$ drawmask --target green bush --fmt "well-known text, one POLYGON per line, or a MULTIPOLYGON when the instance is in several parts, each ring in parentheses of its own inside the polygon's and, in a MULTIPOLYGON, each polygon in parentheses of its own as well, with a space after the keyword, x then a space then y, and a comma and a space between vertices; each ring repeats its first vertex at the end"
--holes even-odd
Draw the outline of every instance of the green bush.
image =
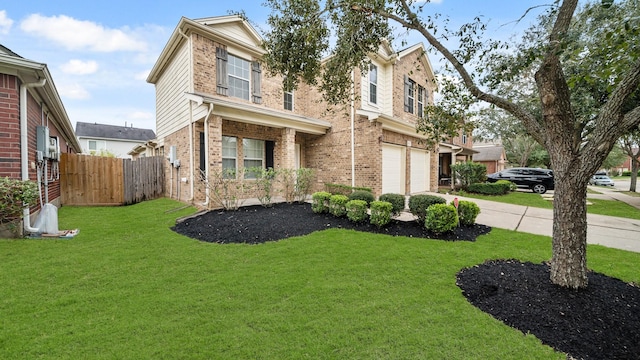
MULTIPOLYGON (((621 174, 621 176, 631 176, 631 171, 623 171, 621 174)), ((640 169, 638 172, 638 176, 640 176, 640 169)))
POLYGON ((312 194, 312 211, 315 213, 327 213, 329 210, 329 203, 331 196, 331 194, 327 192, 322 191, 312 194))
POLYGON ((405 196, 400 194, 386 193, 388 194, 383 194, 379 197, 379 201, 384 201, 388 202, 392 204, 392 212, 395 216, 399 214, 405 209, 405 196))
POLYGON ((506 183, 480 183, 472 184, 468 187, 467 192, 488 195, 503 195, 507 194, 510 190, 511 186, 511 181, 506 183))
POLYGON ((371 210, 370 223, 378 227, 382 227, 386 225, 390 222, 391 218, 392 209, 393 207, 391 203, 384 201, 372 201, 370 205, 371 205, 371 210))
POLYGON ((372 192, 372 189, 367 187, 353 187, 348 185, 328 183, 325 183, 325 191, 329 192, 333 194, 337 194, 348 195, 355 191, 359 191, 359 190, 363 191, 372 192))
POLYGON ((414 195, 410 197, 409 202, 409 209, 412 214, 417 217, 420 223, 424 223, 427 214, 427 210, 431 205, 436 204, 446 204, 446 200, 440 196, 430 195, 414 195))
POLYGON ((335 216, 340 217, 346 215, 346 204, 349 200, 347 196, 338 194, 339 195, 331 195, 329 203, 329 212, 335 216))
POLYGON ((254 184, 257 198, 264 207, 272 207, 272 197, 273 189, 278 173, 272 168, 251 167, 251 168, 246 169, 247 177, 255 179, 254 184))
POLYGON ((459 220, 461 224, 469 226, 474 224, 476 219, 480 212, 480 208, 476 203, 469 201, 460 200, 458 203, 458 214, 459 220))
POLYGON ((346 213, 347 217, 350 221, 358 223, 358 222, 362 222, 366 221, 368 216, 367 211, 367 205, 366 201, 362 200, 349 200, 346 205, 346 213))
POLYGON ((38 198, 38 187, 36 183, 31 181, 26 181, 11 179, 7 177, 0 177, 0 224, 8 223, 21 218, 24 206, 31 206, 35 205, 38 198))
POLYGON ((454 175, 454 178, 459 181, 462 188, 466 190, 471 184, 484 182, 486 179, 486 165, 469 161, 470 162, 464 162, 451 165, 451 169, 454 175))
POLYGON ((509 187, 509 191, 516 191, 517 189, 517 185, 514 183, 510 181, 506 180, 499 180, 495 182, 498 184, 502 184, 510 186, 509 187))
POLYGON ((425 221, 425 227, 430 231, 437 234, 445 233, 451 231, 457 227, 458 223, 458 215, 454 206, 445 204, 434 204, 429 207, 427 213, 425 221))
POLYGON ((375 200, 373 193, 367 191, 361 190, 357 190, 348 195, 349 200, 361 200, 366 201, 368 207, 370 205, 369 204, 375 200))

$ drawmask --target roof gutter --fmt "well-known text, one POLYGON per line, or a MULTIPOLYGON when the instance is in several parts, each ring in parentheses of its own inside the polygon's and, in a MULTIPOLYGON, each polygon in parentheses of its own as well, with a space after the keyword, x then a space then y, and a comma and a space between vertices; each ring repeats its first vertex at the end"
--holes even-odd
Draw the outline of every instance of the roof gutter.
MULTIPOLYGON (((28 157, 28 129, 27 125, 28 121, 27 116, 27 89, 30 88, 43 87, 46 83, 46 78, 42 78, 38 82, 21 84, 20 91, 20 120, 21 152, 21 172, 23 181, 29 180, 28 157)), ((23 211, 23 227, 26 232, 34 233, 39 231, 39 229, 31 227, 29 206, 24 206, 23 211)))

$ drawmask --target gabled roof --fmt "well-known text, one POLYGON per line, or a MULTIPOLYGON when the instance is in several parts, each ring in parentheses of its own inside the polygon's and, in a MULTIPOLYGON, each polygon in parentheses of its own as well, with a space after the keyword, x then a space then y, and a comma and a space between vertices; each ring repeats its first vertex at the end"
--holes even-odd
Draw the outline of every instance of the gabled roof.
POLYGON ((412 53, 417 52, 422 63, 425 68, 426 73, 429 77, 429 80, 435 82, 433 68, 431 64, 425 47, 423 43, 417 43, 417 44, 399 51, 397 55, 398 62, 404 57, 412 53))
POLYGON ((499 145, 494 145, 490 146, 477 146, 473 148, 475 150, 479 152, 473 155, 473 161, 497 161, 503 159, 504 150, 503 146, 499 145))
POLYGON ((238 15, 223 16, 197 19, 194 20, 182 17, 177 25, 146 80, 147 82, 155 84, 160 76, 175 54, 177 49, 183 44, 192 33, 197 33, 220 42, 224 44, 228 44, 239 48, 257 57, 263 56, 266 52, 261 46, 263 40, 255 29, 244 19, 238 15), (238 36, 238 33, 243 34, 245 38, 250 40, 248 42, 238 36))
POLYGON ((45 111, 53 115, 53 121, 60 131, 63 138, 75 152, 81 153, 81 147, 76 137, 67 113, 46 64, 26 59, 14 52, 4 46, 0 45, 0 70, 4 73, 18 77, 23 84, 44 81, 44 85, 39 87, 35 87, 28 90, 37 100, 43 104, 45 111))
POLYGON ((124 140, 145 141, 150 140, 155 138, 154 130, 129 127, 125 126, 118 126, 94 123, 77 122, 76 127, 76 134, 78 137, 107 139, 124 140))

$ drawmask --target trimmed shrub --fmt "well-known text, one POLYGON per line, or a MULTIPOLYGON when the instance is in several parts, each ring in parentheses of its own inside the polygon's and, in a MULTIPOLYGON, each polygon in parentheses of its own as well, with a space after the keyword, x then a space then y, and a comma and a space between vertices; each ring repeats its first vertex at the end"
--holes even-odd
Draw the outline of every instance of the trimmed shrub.
POLYGON ((451 231, 458 226, 458 215, 454 206, 445 204, 434 204, 429 207, 426 216, 425 223, 425 227, 430 231, 437 234, 440 234, 451 231))
POLYGON ((511 187, 511 183, 507 181, 510 184, 502 183, 480 183, 472 184, 468 187, 467 192, 474 193, 488 195, 504 195, 509 192, 511 187))
POLYGON ((410 197, 409 202, 409 209, 412 214, 417 217, 420 223, 424 223, 427 214, 427 210, 431 205, 438 204, 446 204, 446 200, 440 196, 430 195, 426 195, 423 194, 419 195, 414 195, 410 197))
POLYGON ((348 219, 353 222, 357 223, 366 221, 368 216, 367 211, 367 205, 366 201, 362 200, 351 200, 346 203, 346 214, 348 219))
POLYGON ((348 185, 328 183, 325 183, 325 191, 329 192, 333 194, 337 194, 348 195, 355 191, 359 191, 357 190, 372 192, 372 189, 367 187, 353 187, 348 185))
POLYGON ((371 205, 371 210, 370 223, 378 227, 382 227, 386 225, 390 222, 391 218, 392 208, 393 207, 391 203, 384 201, 372 201, 370 205, 371 205))
POLYGON ((335 216, 338 217, 344 216, 346 213, 346 204, 349 200, 347 196, 338 194, 339 195, 331 195, 329 203, 329 212, 335 216))
POLYGON ((369 204, 375 200, 373 193, 366 191, 362 190, 358 190, 348 195, 349 200, 361 200, 366 201, 366 202, 369 207, 369 204))
POLYGON ((9 223, 22 218, 23 209, 26 205, 30 207, 36 204, 38 197, 38 186, 36 182, 26 180, 26 181, 11 179, 7 177, 0 177, 0 224, 9 223))
POLYGON ((459 180, 461 187, 466 190, 471 184, 483 182, 486 180, 486 165, 469 161, 468 162, 459 163, 451 165, 451 170, 452 170, 456 180, 459 180))
MULTIPOLYGON (((475 203, 470 201, 460 200, 458 203, 458 215, 460 223, 463 225, 469 226, 474 224, 476 219, 480 212, 479 206, 475 203)), ((453 201, 451 204, 453 205, 453 201)))
POLYGON ((516 191, 517 189, 517 185, 514 183, 510 181, 506 180, 499 180, 495 182, 498 184, 502 184, 510 186, 509 187, 509 191, 516 191))
POLYGON ((322 191, 312 194, 312 211, 315 213, 327 213, 329 210, 329 203, 331 196, 331 194, 327 192, 322 191))
POLYGON ((392 215, 398 215, 403 211, 405 207, 405 196, 400 194, 386 193, 388 194, 383 194, 379 197, 379 201, 384 201, 388 202, 392 204, 392 215))

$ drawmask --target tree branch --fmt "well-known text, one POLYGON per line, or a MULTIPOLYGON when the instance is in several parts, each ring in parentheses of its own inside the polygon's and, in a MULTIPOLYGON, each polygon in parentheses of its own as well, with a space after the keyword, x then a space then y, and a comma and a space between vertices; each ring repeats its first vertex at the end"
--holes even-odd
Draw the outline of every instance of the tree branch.
POLYGON ((483 91, 476 85, 471 76, 460 61, 434 36, 421 24, 417 16, 411 9, 406 0, 399 0, 406 14, 407 19, 387 12, 383 10, 375 9, 373 11, 382 16, 395 21, 407 29, 415 30, 422 34, 429 43, 449 61, 456 70, 463 80, 465 86, 473 96, 480 100, 493 104, 509 112, 522 121, 536 140, 541 141, 542 128, 534 116, 523 108, 503 98, 483 91))

